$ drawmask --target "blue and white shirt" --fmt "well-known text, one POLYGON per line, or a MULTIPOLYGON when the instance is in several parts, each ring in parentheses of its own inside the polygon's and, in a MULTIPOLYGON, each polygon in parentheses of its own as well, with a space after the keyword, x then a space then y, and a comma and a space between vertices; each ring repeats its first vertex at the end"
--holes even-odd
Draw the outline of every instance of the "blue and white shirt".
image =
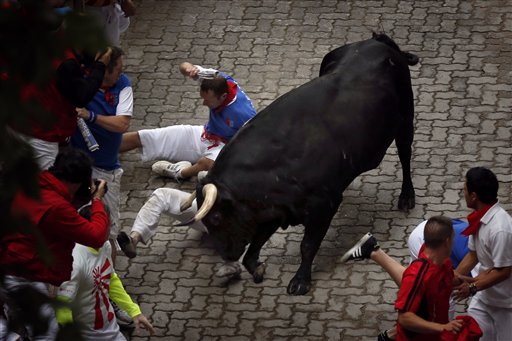
MULTIPOLYGON (((120 162, 118 157, 120 144, 122 139, 122 133, 118 133, 107 130, 94 123, 86 122, 99 145, 99 149, 93 152, 90 152, 79 130, 77 129, 71 139, 72 145, 85 151, 93 158, 95 167, 101 168, 107 170, 112 170, 120 168, 120 162)), ((113 87, 106 89, 99 89, 92 100, 87 104, 86 108, 98 115, 114 116, 119 115, 123 115, 132 116, 133 110, 133 92, 130 81, 125 74, 121 74, 121 76, 113 87)))
POLYGON ((228 142, 244 124, 257 114, 250 99, 243 90, 232 77, 224 73, 219 73, 219 75, 225 78, 228 82, 228 98, 232 99, 220 108, 210 109, 209 118, 208 122, 205 125, 205 130, 208 134, 212 134, 219 137, 228 142))

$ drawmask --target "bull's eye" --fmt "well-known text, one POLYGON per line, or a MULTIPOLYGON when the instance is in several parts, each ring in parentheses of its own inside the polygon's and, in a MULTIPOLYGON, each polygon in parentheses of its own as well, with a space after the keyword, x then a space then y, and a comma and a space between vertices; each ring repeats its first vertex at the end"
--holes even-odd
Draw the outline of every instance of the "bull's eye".
POLYGON ((215 212, 209 216, 209 220, 212 225, 217 227, 219 226, 222 219, 222 214, 219 212, 215 212))

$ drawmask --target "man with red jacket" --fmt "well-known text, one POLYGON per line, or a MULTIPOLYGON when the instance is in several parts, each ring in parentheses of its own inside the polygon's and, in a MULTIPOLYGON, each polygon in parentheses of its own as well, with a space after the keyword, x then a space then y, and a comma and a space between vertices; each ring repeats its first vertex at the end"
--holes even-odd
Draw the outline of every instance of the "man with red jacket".
POLYGON ((77 126, 77 118, 76 107, 84 107, 93 97, 101 86, 105 71, 105 66, 110 60, 111 50, 110 48, 98 58, 86 60, 84 56, 67 49, 64 58, 54 60, 52 66, 55 74, 46 87, 41 88, 36 84, 27 84, 20 90, 20 100, 27 103, 33 102, 52 115, 53 121, 50 127, 44 125, 34 120, 29 127, 13 127, 20 135, 24 139, 33 147, 37 163, 42 170, 48 169, 53 163, 58 152, 59 143, 65 142, 74 132, 77 126))
MULTIPOLYGON (((10 301, 17 304, 9 309, 19 310, 26 314, 33 308, 35 303, 20 299, 35 291, 47 296, 49 285, 57 286, 70 279, 72 268, 72 251, 76 243, 98 248, 102 246, 107 239, 109 222, 102 200, 105 190, 105 182, 101 181, 97 188, 92 188, 92 215, 90 221, 80 216, 72 203, 73 198, 82 191, 94 187, 91 178, 91 160, 84 152, 76 149, 68 148, 59 153, 53 166, 47 171, 41 172, 39 177, 40 195, 38 199, 34 199, 22 193, 17 194, 11 207, 11 214, 19 221, 25 221, 28 226, 18 229, 19 232, 4 235, 0 241, 0 266, 5 277, 2 286, 7 292, 10 301), (41 246, 46 246, 47 250, 41 251, 41 246)), ((47 303, 35 308, 31 315, 38 315, 48 322, 42 327, 37 328, 32 325, 27 325, 28 333, 38 339, 54 339, 57 329, 53 308, 47 303)))

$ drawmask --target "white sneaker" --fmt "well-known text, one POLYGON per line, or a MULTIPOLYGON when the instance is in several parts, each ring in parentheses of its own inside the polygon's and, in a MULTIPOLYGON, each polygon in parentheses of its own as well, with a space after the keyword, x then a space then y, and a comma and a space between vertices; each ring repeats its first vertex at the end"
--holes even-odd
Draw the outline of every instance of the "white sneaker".
POLYGON ((173 164, 173 163, 166 161, 158 161, 152 165, 152 171, 159 175, 176 179, 182 179, 181 172, 184 168, 187 168, 192 166, 191 162, 185 161, 181 161, 173 164))

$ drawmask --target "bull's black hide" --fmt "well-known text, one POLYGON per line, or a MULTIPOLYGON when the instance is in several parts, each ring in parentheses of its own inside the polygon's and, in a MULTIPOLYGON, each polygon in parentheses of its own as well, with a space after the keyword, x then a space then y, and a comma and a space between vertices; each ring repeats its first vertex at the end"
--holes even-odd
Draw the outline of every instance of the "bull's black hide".
POLYGON ((311 265, 332 219, 341 202, 344 189, 359 175, 378 166, 391 142, 395 140, 403 170, 403 183, 398 205, 401 210, 414 207, 414 192, 410 171, 411 146, 413 138, 413 96, 408 65, 415 65, 419 58, 403 51, 387 36, 374 34, 374 38, 340 47, 327 54, 321 64, 320 76, 280 97, 257 115, 225 146, 208 175, 197 187, 198 205, 203 203, 202 188, 209 183, 214 184, 218 191, 214 204, 202 221, 222 247, 221 253, 225 259, 238 260, 250 244, 242 263, 257 282, 263 281, 264 265, 258 261, 261 248, 277 229, 300 224, 305 225, 305 232, 301 245, 302 262, 296 274, 289 283, 288 293, 298 295, 307 293, 311 285, 311 265))

